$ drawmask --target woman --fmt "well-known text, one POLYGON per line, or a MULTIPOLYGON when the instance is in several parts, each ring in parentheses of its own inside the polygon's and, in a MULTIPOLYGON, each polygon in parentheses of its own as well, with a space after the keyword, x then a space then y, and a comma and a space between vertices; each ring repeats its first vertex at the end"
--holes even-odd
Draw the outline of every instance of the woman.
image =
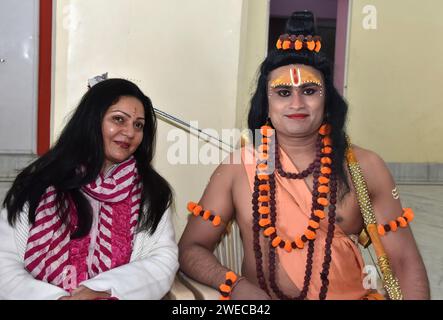
POLYGON ((134 83, 121 79, 109 79, 94 85, 83 97, 79 105, 54 146, 45 154, 27 167, 18 175, 4 201, 0 219, 0 299, 58 299, 69 300, 102 299, 161 299, 170 288, 178 267, 175 239, 169 208, 173 199, 170 186, 150 165, 154 155, 156 120, 151 102, 134 83))

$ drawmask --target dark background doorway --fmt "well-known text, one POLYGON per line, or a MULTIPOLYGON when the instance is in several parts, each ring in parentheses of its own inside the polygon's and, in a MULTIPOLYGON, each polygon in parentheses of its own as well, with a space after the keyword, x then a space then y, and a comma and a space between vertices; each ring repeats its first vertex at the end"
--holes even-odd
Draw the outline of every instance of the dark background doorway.
POLYGON ((286 21, 294 11, 299 11, 308 10, 313 12, 316 20, 318 35, 322 36, 322 50, 333 63, 334 81, 336 87, 343 95, 345 84, 345 65, 346 45, 348 0, 270 0, 270 13, 268 41, 268 52, 274 47, 279 36, 284 33, 286 21))
POLYGON ((322 50, 333 62, 335 57, 335 49, 337 6, 337 0, 271 0, 270 15, 269 28, 268 51, 274 48, 278 36, 284 33, 286 21, 294 11, 299 11, 308 10, 313 12, 316 18, 317 28, 318 33, 322 38, 322 50))

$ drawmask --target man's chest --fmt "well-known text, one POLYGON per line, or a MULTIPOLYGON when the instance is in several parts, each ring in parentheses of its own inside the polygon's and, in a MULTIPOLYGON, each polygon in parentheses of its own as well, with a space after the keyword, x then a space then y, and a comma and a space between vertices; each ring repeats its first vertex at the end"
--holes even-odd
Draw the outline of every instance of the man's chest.
MULTIPOLYGON (((358 204, 356 194, 352 188, 344 197, 338 196, 338 201, 336 211, 336 224, 347 234, 359 234, 363 227, 363 221, 358 204)), ((242 177, 239 176, 233 188, 233 197, 236 219, 239 224, 244 224, 249 225, 252 221, 252 190, 246 174, 242 177)), ((277 201, 277 209, 284 204, 277 201)), ((309 186, 312 180, 307 179, 306 182, 309 186)), ((279 191, 277 185, 276 190, 276 195, 279 191)), ((312 190, 312 183, 310 189, 312 190)))

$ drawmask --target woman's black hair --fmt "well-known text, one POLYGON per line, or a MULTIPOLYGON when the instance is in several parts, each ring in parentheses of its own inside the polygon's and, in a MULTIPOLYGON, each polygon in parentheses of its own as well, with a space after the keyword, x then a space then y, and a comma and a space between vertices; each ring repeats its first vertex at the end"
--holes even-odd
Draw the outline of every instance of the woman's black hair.
POLYGON ((81 191, 82 186, 94 181, 101 171, 105 159, 102 129, 102 121, 108 108, 118 102, 121 97, 127 96, 136 98, 143 104, 145 116, 145 122, 142 141, 134 153, 137 169, 143 183, 138 228, 153 233, 156 229, 165 211, 172 204, 172 190, 167 181, 156 172, 152 166, 155 147, 156 127, 156 119, 151 100, 132 82, 122 79, 110 79, 98 83, 86 92, 72 116, 60 135, 57 141, 51 149, 20 172, 7 193, 3 205, 7 209, 9 222, 11 226, 15 224, 21 212, 27 209, 29 222, 34 224, 36 216, 36 210, 42 196, 48 187, 53 186, 56 191, 56 203, 62 221, 66 223, 68 218, 68 211, 65 205, 67 199, 72 199, 78 214, 78 228, 71 238, 79 238, 88 234, 92 225, 92 209, 87 199, 81 191))
MULTIPOLYGON (((349 185, 345 169, 345 153, 347 146, 345 128, 348 106, 333 84, 333 76, 331 63, 321 51, 317 53, 306 50, 294 51, 296 50, 282 50, 274 49, 268 55, 261 65, 256 90, 252 98, 248 118, 248 128, 254 132, 267 122, 269 105, 268 104, 268 90, 267 86, 269 74, 275 69, 284 66, 294 64, 302 64, 311 66, 321 72, 324 78, 325 92, 325 122, 329 123, 332 128, 331 137, 334 149, 333 157, 339 182, 343 186, 341 194, 343 195, 349 191, 349 185)), ((297 35, 316 35, 314 16, 310 11, 304 11, 302 12, 294 12, 287 22, 286 26, 285 33, 297 35)))

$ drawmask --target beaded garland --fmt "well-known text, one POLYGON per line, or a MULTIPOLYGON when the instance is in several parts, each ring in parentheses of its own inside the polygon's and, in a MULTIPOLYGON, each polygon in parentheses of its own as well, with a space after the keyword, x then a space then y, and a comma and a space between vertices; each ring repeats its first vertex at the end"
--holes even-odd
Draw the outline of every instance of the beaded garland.
POLYGON ((196 203, 192 202, 187 203, 187 208, 190 213, 197 217, 197 216, 201 216, 204 220, 208 220, 212 222, 213 226, 218 226, 222 222, 221 217, 217 215, 213 215, 210 210, 204 210, 201 206, 196 203))
POLYGON ((383 236, 384 235, 388 232, 391 231, 396 232, 399 226, 400 227, 405 228, 414 218, 414 214, 412 209, 410 208, 403 208, 403 212, 402 216, 399 217, 394 220, 392 220, 387 224, 379 224, 377 228, 379 234, 383 236))
POLYGON ((276 44, 276 48, 280 50, 293 50, 298 51, 304 49, 311 51, 319 52, 322 46, 321 43, 321 36, 303 35, 293 35, 285 34, 280 36, 276 44))
POLYGON ((290 173, 284 171, 279 160, 278 145, 277 137, 275 137, 276 152, 275 157, 276 169, 273 173, 268 173, 269 145, 270 139, 274 135, 273 128, 266 125, 261 128, 262 138, 262 145, 257 149, 259 150, 252 203, 253 211, 253 244, 255 255, 258 280, 261 288, 269 294, 263 270, 262 254, 259 237, 261 228, 265 237, 269 239, 269 280, 271 288, 279 298, 284 300, 293 299, 300 300, 306 298, 310 283, 312 272, 314 245, 316 237, 316 231, 319 227, 320 220, 325 218, 325 207, 329 207, 328 213, 329 221, 325 247, 325 256, 322 271, 320 275, 322 282, 319 297, 322 300, 326 298, 329 283, 328 278, 331 259, 331 246, 335 228, 335 214, 337 197, 337 178, 333 171, 332 154, 332 142, 329 136, 332 127, 326 124, 319 129, 319 137, 316 144, 316 158, 307 168, 299 173, 290 173), (275 196, 276 191, 275 180, 275 172, 284 178, 293 179, 303 179, 313 173, 314 178, 311 216, 305 232, 291 240, 283 238, 278 232, 276 225, 277 214, 275 196), (280 290, 276 282, 276 266, 275 251, 278 246, 288 252, 298 249, 303 249, 308 242, 308 251, 303 289, 298 297, 289 297, 280 290))
POLYGON ((230 300, 231 293, 233 289, 234 285, 238 280, 238 278, 236 274, 232 271, 228 271, 225 276, 225 282, 219 286, 219 291, 221 295, 219 299, 222 300, 230 300))

